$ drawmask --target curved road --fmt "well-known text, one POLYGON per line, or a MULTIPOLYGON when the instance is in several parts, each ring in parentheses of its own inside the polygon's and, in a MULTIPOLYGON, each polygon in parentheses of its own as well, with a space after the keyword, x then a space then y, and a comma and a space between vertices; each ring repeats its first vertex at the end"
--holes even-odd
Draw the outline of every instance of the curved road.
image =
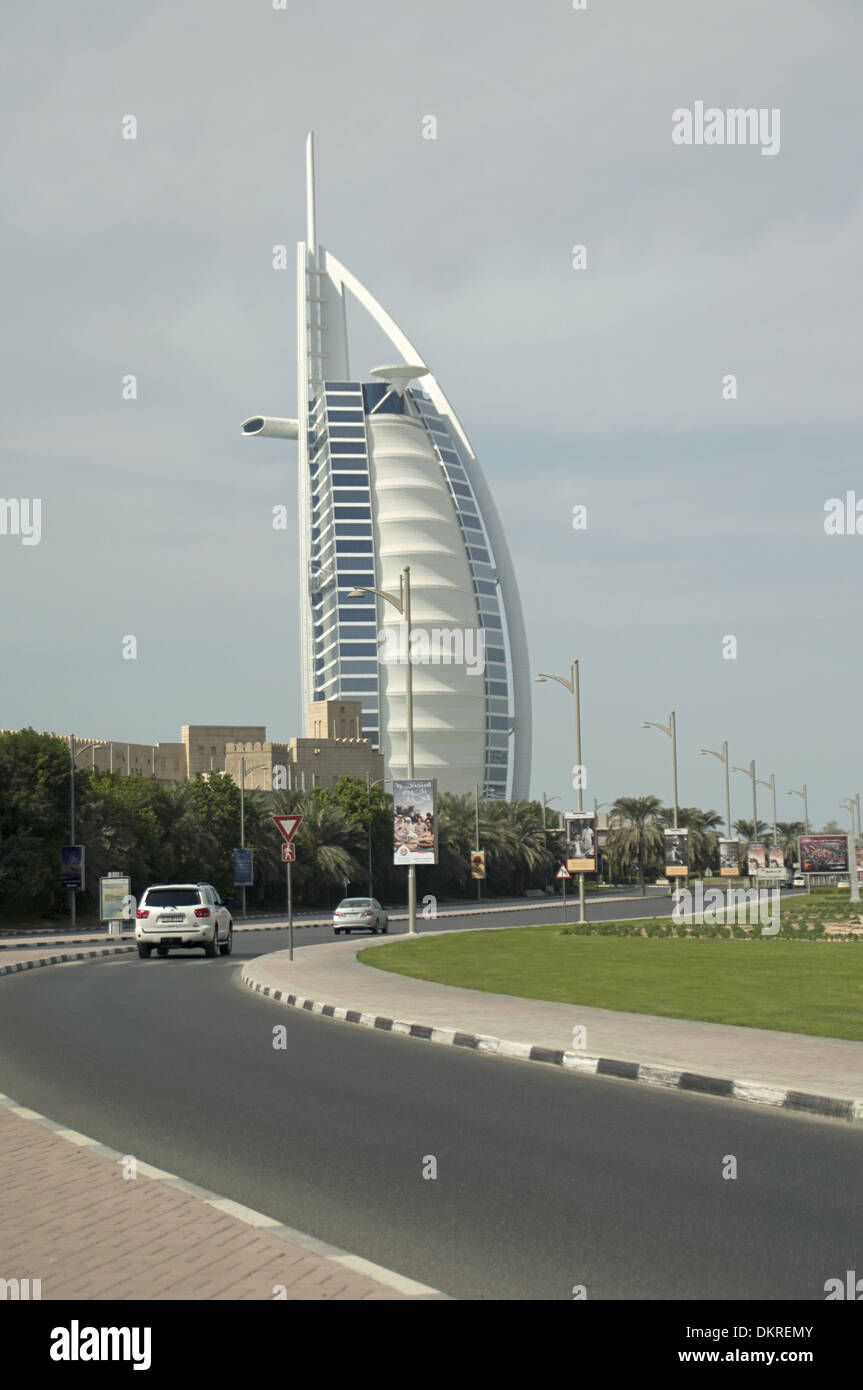
MULTIPOLYGON (((460 1298, 569 1299, 574 1285, 585 1284, 589 1299, 824 1299, 824 1281, 863 1264, 857 1173, 863 1158, 863 1134, 845 1125, 491 1058, 300 1014, 247 991, 236 979, 243 960, 287 945, 284 931, 237 936, 234 957, 210 961, 197 954, 144 962, 130 956, 24 973, 0 981, 0 1088, 17 1100, 108 1144, 460 1298), (287 1051, 272 1049, 273 1025, 287 1028, 287 1051), (722 1180, 723 1160, 737 1157, 738 1179, 722 1180), (437 1159, 437 1179, 422 1178, 424 1159, 437 1159)), ((297 932, 298 950, 332 938, 328 928, 297 932)), ((482 925, 509 925, 514 918, 500 913, 482 925)), ((446 918, 438 926, 467 925, 478 920, 446 918)), ((547 903, 535 920, 549 920, 547 903)))

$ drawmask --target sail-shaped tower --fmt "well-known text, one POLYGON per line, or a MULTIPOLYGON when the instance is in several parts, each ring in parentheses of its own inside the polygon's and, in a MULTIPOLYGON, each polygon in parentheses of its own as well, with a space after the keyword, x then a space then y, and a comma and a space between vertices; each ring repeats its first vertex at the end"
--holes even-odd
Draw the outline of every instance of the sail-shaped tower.
POLYGON ((298 439, 300 663, 304 709, 313 701, 346 698, 362 702, 364 736, 383 752, 389 777, 406 776, 405 649, 397 609, 376 596, 348 597, 355 588, 399 594, 400 573, 410 565, 413 633, 414 777, 436 777, 441 790, 471 794, 477 782, 486 797, 520 799, 528 795, 531 748, 531 695, 523 615, 512 564, 492 493, 459 420, 422 356, 365 286, 316 239, 313 136, 307 140, 307 232, 298 249, 298 419, 252 416, 242 424, 245 435, 298 439), (348 294, 388 338, 395 353, 394 364, 351 375, 346 304, 348 294))

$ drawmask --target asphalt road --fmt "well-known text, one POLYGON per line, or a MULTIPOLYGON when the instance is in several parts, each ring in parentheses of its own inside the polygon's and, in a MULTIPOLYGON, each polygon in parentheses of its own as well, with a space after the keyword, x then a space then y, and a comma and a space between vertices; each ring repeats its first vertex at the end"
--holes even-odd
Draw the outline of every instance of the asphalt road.
MULTIPOLYGON (((198 953, 144 961, 130 956, 15 975, 0 983, 0 1087, 17 1100, 115 1147, 461 1298, 570 1299, 574 1285, 586 1285, 588 1299, 824 1299, 824 1280, 863 1266, 859 1175, 863 1136, 850 1126, 603 1079, 578 1077, 531 1064, 503 1061, 297 1013, 250 993, 236 981, 242 960, 286 945, 284 931, 237 937, 234 957, 210 961, 198 953), (287 1029, 287 1050, 273 1050, 271 1029, 278 1023, 287 1029), (737 1180, 721 1177, 728 1154, 738 1160, 737 1180), (429 1155, 437 1159, 436 1179, 421 1176, 429 1155)), ((327 928, 298 931, 298 950, 332 936, 327 928)))

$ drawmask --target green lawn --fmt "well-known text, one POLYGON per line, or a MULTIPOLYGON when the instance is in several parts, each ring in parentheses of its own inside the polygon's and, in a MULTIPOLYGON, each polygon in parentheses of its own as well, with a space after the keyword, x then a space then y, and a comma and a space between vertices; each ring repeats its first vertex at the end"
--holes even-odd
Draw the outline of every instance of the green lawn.
POLYGON ((516 928, 427 937, 366 949, 357 956, 364 964, 426 980, 489 992, 618 1010, 835 1037, 863 1041, 863 948, 857 943, 801 942, 758 937, 748 940, 703 940, 562 936, 557 926, 516 928))

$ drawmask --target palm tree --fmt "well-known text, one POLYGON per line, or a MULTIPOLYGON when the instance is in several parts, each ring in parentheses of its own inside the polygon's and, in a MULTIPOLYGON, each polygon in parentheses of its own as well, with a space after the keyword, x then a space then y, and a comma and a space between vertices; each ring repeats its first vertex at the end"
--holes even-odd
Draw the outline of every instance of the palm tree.
POLYGON ((511 889, 514 896, 522 896, 528 880, 537 873, 547 874, 551 866, 552 856, 546 849, 542 820, 542 808, 538 803, 530 801, 507 802, 495 800, 482 803, 480 822, 481 838, 494 868, 508 881, 505 886, 511 889))
POLYGON ((793 867, 798 847, 798 838, 805 833, 805 823, 798 821, 792 822, 777 822, 776 828, 784 854, 786 867, 793 867))
POLYGON ((663 807, 661 799, 655 796, 639 797, 619 797, 613 804, 611 812, 611 825, 606 842, 606 854, 620 865, 628 865, 636 860, 638 880, 642 896, 646 894, 644 874, 647 865, 658 866, 664 858, 664 837, 661 822, 663 807))
POLYGON ((755 831, 753 835, 753 822, 745 819, 738 819, 734 824, 734 829, 745 841, 759 843, 765 841, 770 828, 767 823, 758 819, 755 827, 755 831))

